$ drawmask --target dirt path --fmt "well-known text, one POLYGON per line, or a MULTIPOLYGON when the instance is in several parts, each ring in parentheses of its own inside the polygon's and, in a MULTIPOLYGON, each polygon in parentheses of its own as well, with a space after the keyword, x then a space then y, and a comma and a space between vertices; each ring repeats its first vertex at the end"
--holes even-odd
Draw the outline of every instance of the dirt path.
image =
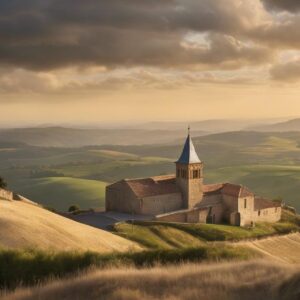
POLYGON ((246 246, 258 251, 265 255, 267 257, 273 260, 291 264, 300 264, 300 233, 293 233, 286 235, 281 236, 269 237, 264 239, 249 241, 241 241, 233 244, 241 246, 246 246))

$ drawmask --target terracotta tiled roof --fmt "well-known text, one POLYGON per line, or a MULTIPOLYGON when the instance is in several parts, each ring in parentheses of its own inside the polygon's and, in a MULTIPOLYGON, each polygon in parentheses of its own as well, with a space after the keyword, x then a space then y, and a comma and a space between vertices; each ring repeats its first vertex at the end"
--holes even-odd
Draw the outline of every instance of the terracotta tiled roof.
POLYGON ((254 206, 254 210, 258 210, 270 208, 274 207, 279 207, 282 205, 278 202, 274 202, 270 200, 258 197, 256 198, 255 199, 254 206))
POLYGON ((236 197, 241 197, 254 196, 254 194, 247 188, 241 185, 226 183, 222 189, 222 194, 223 194, 236 197))
POLYGON ((203 199, 197 206, 198 208, 202 208, 214 206, 222 203, 222 202, 221 198, 209 197, 204 197, 208 194, 204 195, 203 199))
POLYGON ((176 184, 175 176, 173 175, 168 175, 164 176, 159 176, 147 178, 138 179, 126 180, 125 181, 129 187, 138 198, 167 194, 180 193, 180 191, 176 184))
POLYGON ((224 184, 222 183, 217 183, 219 184, 214 184, 204 185, 203 187, 203 191, 205 194, 216 193, 220 193, 222 188, 224 187, 224 184))
POLYGON ((220 183, 216 184, 204 185, 204 194, 210 195, 208 194, 222 193, 223 195, 227 195, 235 197, 242 197, 253 196, 254 194, 247 188, 241 185, 234 184, 228 183, 220 183))

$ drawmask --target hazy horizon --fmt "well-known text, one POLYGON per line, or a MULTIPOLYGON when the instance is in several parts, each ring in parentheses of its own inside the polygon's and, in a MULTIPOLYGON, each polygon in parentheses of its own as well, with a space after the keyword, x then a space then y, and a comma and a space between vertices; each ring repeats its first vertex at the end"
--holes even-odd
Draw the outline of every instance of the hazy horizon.
MULTIPOLYGON (((254 125, 273 124, 284 122, 296 119, 300 119, 300 116, 286 116, 288 117, 260 118, 221 118, 203 119, 181 120, 163 120, 133 121, 119 121, 121 120, 113 121, 99 122, 77 121, 71 122, 56 121, 51 122, 25 121, 20 122, 10 121, 6 121, 0 120, 0 129, 27 128, 43 128, 60 127, 67 128, 90 129, 123 129, 121 128, 130 129, 142 129, 153 126, 156 129, 160 129, 159 126, 162 125, 166 125, 170 129, 180 129, 184 130, 190 125, 198 123, 207 122, 234 122, 244 124, 254 125)), ((166 128, 162 127, 160 128, 163 130, 166 128)), ((193 130, 193 126, 191 129, 193 130)))

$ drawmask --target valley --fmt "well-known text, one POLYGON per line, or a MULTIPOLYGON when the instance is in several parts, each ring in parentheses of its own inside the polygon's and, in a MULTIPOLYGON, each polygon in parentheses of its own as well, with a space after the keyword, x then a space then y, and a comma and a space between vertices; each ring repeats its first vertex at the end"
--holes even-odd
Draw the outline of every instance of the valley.
MULTIPOLYGON (((174 161, 181 150, 182 139, 179 139, 178 143, 168 144, 134 145, 114 145, 90 146, 73 148, 39 147, 24 144, 7 142, 0 142, 0 174, 7 180, 9 187, 35 201, 53 209, 65 211, 73 204, 83 209, 95 208, 99 209, 103 208, 105 185, 124 178, 134 178, 174 173, 174 161)), ((300 210, 300 147, 300 133, 292 132, 273 133, 240 131, 234 132, 221 133, 193 138, 196 147, 200 157, 205 164, 204 170, 206 183, 221 182, 236 182, 247 186, 256 193, 272 199, 280 199, 300 210)))

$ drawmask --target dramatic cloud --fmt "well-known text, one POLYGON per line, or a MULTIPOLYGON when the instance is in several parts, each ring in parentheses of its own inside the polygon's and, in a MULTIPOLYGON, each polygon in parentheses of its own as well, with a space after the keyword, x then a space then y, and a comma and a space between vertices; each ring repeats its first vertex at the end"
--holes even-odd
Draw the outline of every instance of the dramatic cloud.
POLYGON ((198 48, 184 47, 183 42, 186 35, 192 32, 200 32, 224 34, 238 40, 238 35, 257 23, 257 10, 258 4, 247 4, 247 1, 232 0, 164 0, 112 0, 108 1, 90 0, 85 1, 73 0, 36 0, 26 1, 26 6, 23 0, 5 0, 0 2, 0 64, 39 70, 45 70, 77 65, 99 65, 109 67, 145 65, 158 66, 186 67, 191 65, 215 63, 222 63, 232 59, 234 54, 242 62, 260 62, 267 58, 267 51, 255 45, 249 45, 238 49, 232 42, 230 46, 225 38, 213 36, 209 42, 211 46, 204 50, 198 48), (216 59, 216 46, 226 47, 224 56, 220 50, 216 59))
POLYGON ((293 13, 300 10, 300 1, 298 0, 262 0, 265 5, 267 9, 280 10, 284 10, 289 11, 293 13))
POLYGON ((294 61, 283 64, 280 64, 273 66, 270 72, 272 77, 274 80, 285 81, 296 81, 300 80, 300 60, 296 60, 298 61, 294 61))
MULTIPOLYGON (((163 70, 156 68, 147 68, 119 69, 107 71, 102 71, 97 69, 93 70, 88 69, 83 72, 80 70, 72 69, 50 73, 46 72, 37 72, 19 69, 12 69, 6 68, 0 70, 0 93, 4 93, 10 95, 15 95, 19 94, 26 95, 38 94, 53 95, 57 95, 62 94, 66 95, 75 94, 84 94, 93 92, 102 93, 106 93, 118 90, 138 91, 151 90, 174 90, 186 87, 195 87, 201 84, 258 84, 257 80, 252 79, 256 77, 261 78, 263 70, 257 71, 252 70, 256 74, 249 75, 250 70, 244 71, 237 71, 233 74, 231 70, 227 71, 183 71, 163 70)), ((0 103, 8 102, 4 97, 0 97, 0 103)))
POLYGON ((300 1, 280 0, 116 0, 0 0, 0 93, 63 93, 71 91, 90 91, 149 88, 156 89, 175 89, 182 86, 189 86, 205 82, 214 84, 232 83, 241 84, 257 82, 266 82, 267 78, 285 81, 298 79, 297 72, 288 63, 280 61, 279 56, 286 51, 300 49, 300 14, 296 13, 300 6, 300 1), (271 70, 267 77, 266 70, 271 70))

